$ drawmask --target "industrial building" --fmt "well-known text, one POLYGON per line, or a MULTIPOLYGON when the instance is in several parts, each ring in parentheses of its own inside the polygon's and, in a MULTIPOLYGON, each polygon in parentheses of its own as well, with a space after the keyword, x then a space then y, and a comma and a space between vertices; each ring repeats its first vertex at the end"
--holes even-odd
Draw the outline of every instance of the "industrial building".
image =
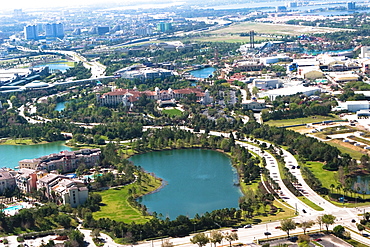
POLYGON ((302 85, 298 85, 298 86, 289 87, 266 91, 264 92, 258 93, 258 97, 260 98, 267 97, 265 96, 269 97, 269 99, 273 101, 274 100, 278 97, 281 96, 287 96, 294 95, 300 93, 305 94, 303 95, 309 96, 313 95, 316 93, 320 93, 321 91, 322 90, 318 87, 306 87, 302 85))

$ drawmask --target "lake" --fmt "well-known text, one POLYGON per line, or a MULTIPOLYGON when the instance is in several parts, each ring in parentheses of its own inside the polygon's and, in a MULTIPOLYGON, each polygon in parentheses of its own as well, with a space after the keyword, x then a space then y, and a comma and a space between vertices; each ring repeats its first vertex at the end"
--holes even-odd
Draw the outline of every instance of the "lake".
POLYGON ((238 199, 242 194, 238 186, 233 185, 238 182, 238 178, 236 170, 232 167, 230 159, 226 155, 212 150, 192 149, 184 149, 182 150, 172 150, 147 153, 133 156, 129 159, 137 166, 140 166, 148 172, 153 173, 158 177, 163 179, 166 183, 165 187, 154 193, 146 195, 138 199, 139 202, 147 207, 150 212, 155 212, 160 213, 165 217, 173 219, 180 215, 185 215, 191 218, 197 214, 201 215, 208 211, 225 208, 238 207, 238 199))
POLYGON ((59 142, 54 142, 45 144, 29 145, 0 145, 0 161, 1 167, 14 168, 18 165, 18 161, 25 159, 29 159, 36 158, 54 153, 58 153, 64 150, 72 150, 71 148, 64 145, 64 140, 59 142))
POLYGON ((209 67, 201 69, 190 71, 190 73, 191 75, 196 78, 207 78, 212 75, 213 75, 213 73, 216 69, 212 67, 209 67))

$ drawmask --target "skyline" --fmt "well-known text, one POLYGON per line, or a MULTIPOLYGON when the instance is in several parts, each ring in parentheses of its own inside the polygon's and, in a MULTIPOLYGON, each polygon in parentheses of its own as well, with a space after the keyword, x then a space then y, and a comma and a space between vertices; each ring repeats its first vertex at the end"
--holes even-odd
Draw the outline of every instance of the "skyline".
POLYGON ((148 7, 153 8, 157 5, 160 6, 165 4, 168 5, 177 5, 180 3, 185 3, 185 1, 169 0, 164 0, 154 3, 148 0, 130 0, 126 1, 118 0, 110 0, 102 2, 101 0, 80 0, 76 1, 72 0, 56 1, 54 2, 46 0, 36 0, 31 2, 26 0, 16 0, 12 1, 8 1, 3 3, 0 7, 0 11, 11 11, 15 9, 24 9, 22 10, 31 9, 44 9, 52 7, 54 8, 71 7, 87 6, 98 5, 106 5, 107 7, 111 5, 113 6, 116 5, 116 7, 126 6, 126 7, 130 6, 134 7, 138 5, 143 8, 147 8, 148 7), (143 7, 143 4, 148 5, 147 7, 143 7))

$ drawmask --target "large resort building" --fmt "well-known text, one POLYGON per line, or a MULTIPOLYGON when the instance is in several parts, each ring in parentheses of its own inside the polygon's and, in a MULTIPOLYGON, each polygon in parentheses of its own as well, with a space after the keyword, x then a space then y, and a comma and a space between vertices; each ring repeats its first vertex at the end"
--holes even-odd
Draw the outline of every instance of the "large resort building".
POLYGON ((72 178, 71 177, 58 174, 74 171, 78 168, 79 164, 85 164, 88 168, 99 164, 101 152, 100 149, 83 149, 76 151, 63 151, 56 154, 52 154, 38 158, 32 159, 27 159, 19 161, 19 169, 17 170, 0 169, 0 194, 6 194, 6 192, 17 188, 24 193, 31 193, 42 188, 45 188, 45 195, 57 202, 65 204, 70 204, 73 208, 86 202, 88 195, 88 189, 82 180, 72 178))
POLYGON ((150 99, 157 100, 160 105, 166 101, 175 101, 186 97, 187 95, 194 94, 196 97, 197 102, 201 103, 206 105, 212 103, 212 98, 209 93, 208 90, 204 91, 198 88, 176 89, 160 90, 157 86, 154 91, 138 91, 136 88, 132 89, 118 89, 111 92, 105 93, 103 95, 99 94, 96 95, 96 98, 98 105, 107 106, 116 106, 121 103, 125 106, 129 106, 139 99, 141 96, 146 95, 150 99))
POLYGON ((38 158, 32 159, 26 159, 19 161, 19 168, 26 168, 36 170, 44 170, 49 171, 58 170, 64 173, 68 172, 73 171, 77 168, 79 164, 83 162, 87 167, 92 167, 97 164, 100 159, 100 155, 101 153, 100 149, 84 149, 76 151, 63 151, 57 154, 52 154, 38 158))

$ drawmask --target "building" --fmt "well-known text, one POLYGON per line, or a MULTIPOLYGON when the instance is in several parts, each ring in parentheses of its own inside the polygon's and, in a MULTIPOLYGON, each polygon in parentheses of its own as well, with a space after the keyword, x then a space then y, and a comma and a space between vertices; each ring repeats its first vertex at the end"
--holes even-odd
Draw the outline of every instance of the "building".
POLYGON ((98 35, 102 35, 108 33, 110 31, 109 27, 104 26, 102 27, 97 27, 96 31, 98 35))
POLYGON ((58 197, 62 199, 62 203, 65 204, 69 204, 74 208, 85 203, 87 201, 88 197, 88 189, 82 181, 76 180, 71 179, 59 178, 56 184, 51 187, 51 191, 54 191, 54 194, 58 195, 58 197))
POLYGON ((1 168, 0 171, 0 194, 3 194, 8 191, 12 191, 16 188, 16 184, 14 176, 7 170, 5 168, 1 168))
POLYGON ((62 23, 53 23, 51 24, 49 23, 45 25, 45 35, 47 39, 63 38, 64 36, 64 27, 62 23))
POLYGON ((347 2, 347 9, 350 10, 355 10, 356 8, 356 2, 347 2))
POLYGON ((198 103, 204 104, 208 104, 212 103, 213 99, 209 94, 208 90, 203 92, 202 90, 197 88, 177 89, 172 90, 170 87, 168 90, 160 90, 157 86, 154 91, 138 91, 136 88, 132 89, 118 89, 114 91, 103 94, 104 95, 98 94, 96 96, 97 104, 105 106, 116 106, 121 103, 125 105, 129 105, 136 101, 145 94, 149 99, 160 101, 157 103, 164 103, 161 101, 169 101, 178 100, 187 96, 187 95, 194 94, 198 103))
POLYGON ((37 183, 36 185, 37 179, 37 172, 34 170, 32 169, 22 168, 20 169, 12 172, 12 173, 15 178, 16 186, 24 193, 28 193, 32 191, 33 189, 37 189, 37 183))
POLYGON ((172 23, 166 22, 167 23, 163 22, 159 22, 161 23, 157 23, 157 31, 162 32, 168 32, 172 30, 172 23))
POLYGON ((370 56, 370 46, 362 46, 360 52, 361 50, 359 57, 362 58, 369 58, 370 56))
POLYGON ((267 97, 265 96, 269 97, 269 99, 273 101, 274 100, 278 97, 281 96, 285 96, 294 95, 300 93, 301 93, 307 96, 310 96, 321 92, 321 89, 318 87, 306 87, 302 85, 298 85, 300 86, 296 86, 271 90, 264 92, 258 93, 258 97, 260 98, 267 97))
POLYGON ((88 167, 92 167, 98 164, 100 160, 101 153, 100 149, 84 149, 76 151, 63 151, 57 154, 52 154, 38 158, 32 159, 26 159, 19 161, 19 168, 26 168, 36 170, 44 170, 49 171, 58 170, 64 173, 76 170, 80 163, 84 163, 88 167))
POLYGON ((345 102, 347 106, 347 110, 351 112, 357 112, 361 110, 369 110, 369 101, 347 101, 345 102))
POLYGON ((258 71, 262 70, 265 66, 264 64, 257 61, 237 61, 231 66, 234 68, 238 69, 242 71, 258 71))
POLYGON ((243 109, 255 111, 260 111, 265 108, 266 108, 266 104, 264 99, 259 99, 253 98, 252 100, 248 100, 242 103, 242 105, 243 109))
POLYGON ((278 79, 271 79, 257 78, 253 80, 253 87, 257 87, 257 88, 262 90, 273 89, 279 88, 284 84, 278 79))
POLYGON ((26 40, 37 40, 38 38, 37 26, 35 25, 29 25, 25 27, 24 28, 24 36, 26 40))

